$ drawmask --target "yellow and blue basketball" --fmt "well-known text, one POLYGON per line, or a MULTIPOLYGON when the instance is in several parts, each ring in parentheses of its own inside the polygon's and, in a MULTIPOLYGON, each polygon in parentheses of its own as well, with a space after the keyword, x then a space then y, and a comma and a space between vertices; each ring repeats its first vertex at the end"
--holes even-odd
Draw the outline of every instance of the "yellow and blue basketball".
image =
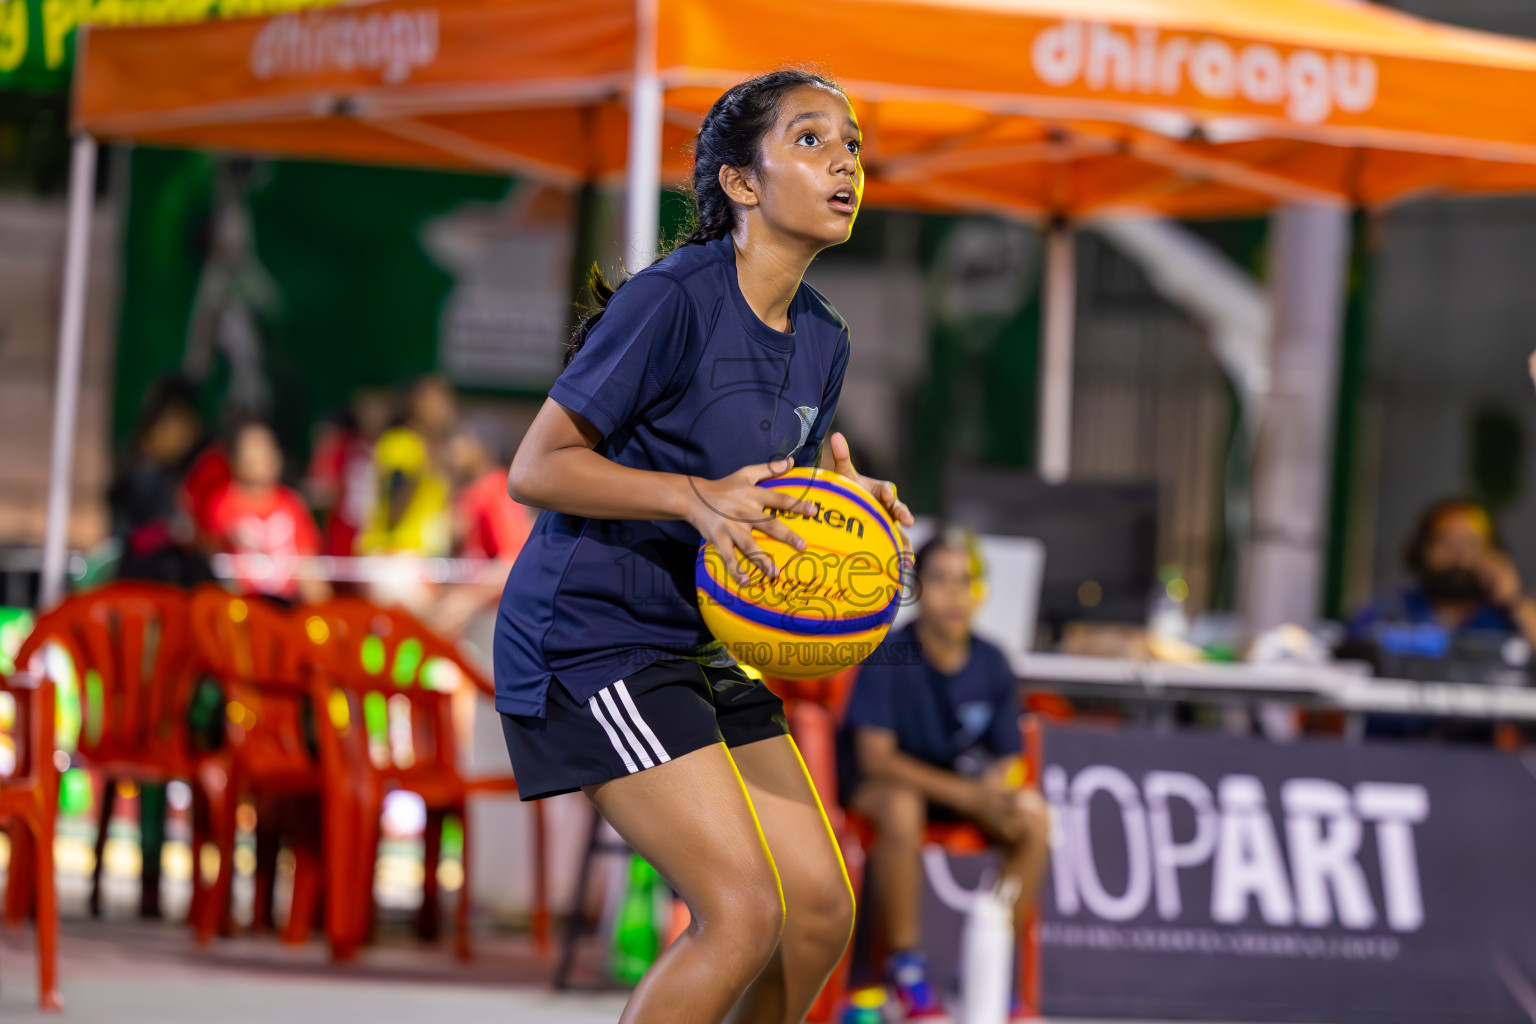
POLYGON ((758 567, 742 559, 741 568, 749 574, 747 583, 739 584, 726 569, 724 558, 713 545, 702 541, 695 573, 699 604, 706 626, 738 661, 774 678, 807 679, 829 675, 863 661, 884 637, 900 606, 905 571, 910 569, 911 551, 903 534, 880 503, 854 481, 828 470, 799 468, 759 483, 761 487, 790 492, 819 506, 815 518, 765 507, 763 519, 778 518, 807 542, 803 553, 759 531, 753 537, 779 568, 778 578, 770 581, 758 567))

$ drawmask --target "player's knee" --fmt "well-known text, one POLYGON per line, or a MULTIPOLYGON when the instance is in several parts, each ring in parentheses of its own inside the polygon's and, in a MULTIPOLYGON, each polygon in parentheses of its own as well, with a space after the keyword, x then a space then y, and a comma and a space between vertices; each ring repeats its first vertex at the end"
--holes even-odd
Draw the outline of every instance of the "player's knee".
POLYGON ((1026 829, 1027 841, 1031 846, 1043 846, 1049 842, 1050 822, 1048 806, 1038 790, 1026 789, 1020 792, 1019 809, 1026 829))
POLYGON ((854 918, 854 902, 852 893, 843 872, 821 874, 813 881, 802 882, 796 903, 789 908, 787 930, 792 930, 798 943, 808 949, 810 955, 829 964, 837 963, 851 937, 854 918))
POLYGON ((732 941, 741 960, 755 976, 770 960, 781 939, 786 920, 786 907, 775 877, 771 884, 754 886, 740 901, 733 914, 732 941))
POLYGON ((884 829, 888 831, 892 841, 904 847, 921 847, 927 823, 927 807, 922 795, 915 790, 901 790, 891 799, 889 812, 882 824, 884 829))
POLYGON ((1012 831, 1019 838, 1007 845, 1022 852, 1040 849, 1048 845, 1050 823, 1047 805, 1036 790, 1021 790, 1013 815, 1015 827, 1012 831))
POLYGON ((905 847, 917 847, 921 845, 926 825, 927 810, 924 798, 916 789, 884 782, 881 787, 878 803, 879 810, 876 823, 880 841, 890 845, 905 847))
POLYGON ((765 861, 760 869, 712 892, 702 901, 694 917, 695 928, 705 948, 727 957, 745 970, 756 973, 770 958, 780 939, 785 923, 785 905, 777 875, 770 862, 765 861))

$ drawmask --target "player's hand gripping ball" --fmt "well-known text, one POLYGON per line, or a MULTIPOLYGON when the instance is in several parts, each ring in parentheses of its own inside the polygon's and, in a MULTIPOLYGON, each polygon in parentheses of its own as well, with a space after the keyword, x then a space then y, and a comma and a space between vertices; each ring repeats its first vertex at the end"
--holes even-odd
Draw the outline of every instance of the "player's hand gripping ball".
POLYGON ((790 492, 820 508, 815 518, 779 509, 763 509, 764 518, 778 516, 807 543, 802 552, 757 530, 754 539, 779 568, 777 579, 769 579, 760 567, 742 558, 739 567, 748 573, 746 584, 737 583, 714 545, 701 541, 696 570, 697 596, 705 624, 736 659, 768 676, 787 679, 811 679, 833 674, 863 661, 883 639, 897 613, 912 561, 910 544, 882 505, 857 483, 825 469, 796 468, 757 485, 790 492))

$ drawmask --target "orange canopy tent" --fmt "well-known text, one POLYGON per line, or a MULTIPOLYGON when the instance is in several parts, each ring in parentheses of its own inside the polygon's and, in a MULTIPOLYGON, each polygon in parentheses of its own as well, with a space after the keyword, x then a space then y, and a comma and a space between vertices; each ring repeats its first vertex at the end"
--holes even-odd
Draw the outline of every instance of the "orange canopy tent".
MULTIPOLYGON (((67 482, 93 138, 318 158, 491 170, 567 182, 628 177, 626 266, 641 267, 655 248, 657 187, 686 174, 686 142, 721 89, 752 73, 794 62, 814 62, 832 71, 851 96, 866 134, 867 203, 1067 217, 1130 209, 1184 216, 1250 213, 1280 202, 1380 203, 1432 192, 1487 192, 1536 188, 1536 45, 1440 26, 1376 7, 1330 0, 678 0, 383 0, 248 20, 90 30, 75 68, 74 115, 77 142, 45 576, 61 582, 67 482)), ((1052 245, 1047 365, 1070 347, 1070 248, 1052 245)))
POLYGON ((632 89, 659 88, 665 179, 682 179, 688 163, 684 145, 719 92, 742 78, 793 60, 827 67, 852 96, 867 136, 868 200, 875 203, 1075 215, 1127 207, 1185 216, 1250 212, 1278 201, 1335 199, 1374 204, 1431 189, 1485 191, 1536 187, 1536 45, 1440 26, 1370 5, 1324 0, 732 0, 389 0, 243 21, 93 31, 76 75, 75 128, 100 138, 349 160, 491 169, 568 182, 621 176, 628 156, 628 104, 632 89))

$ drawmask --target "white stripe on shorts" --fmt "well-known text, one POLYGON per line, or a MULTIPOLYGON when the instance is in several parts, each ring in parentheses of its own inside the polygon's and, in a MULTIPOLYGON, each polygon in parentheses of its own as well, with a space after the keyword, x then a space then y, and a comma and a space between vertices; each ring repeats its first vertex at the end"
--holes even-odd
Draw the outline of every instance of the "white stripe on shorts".
POLYGON ((618 693, 619 697, 634 723, 650 746, 657 759, 658 763, 664 763, 670 760, 669 756, 656 735, 640 714, 636 705, 629 694, 625 681, 621 679, 613 685, 613 689, 618 693))
POLYGON ((655 763, 647 751, 634 734, 617 705, 610 691, 614 688, 610 686, 598 692, 613 718, 634 751, 638 754, 641 764, 646 768, 654 767, 655 763))
POLYGON ((614 748, 620 755, 629 773, 634 773, 639 770, 628 751, 623 745, 614 729, 601 712, 599 702, 596 696, 589 699, 589 706, 594 716, 601 725, 614 748))

